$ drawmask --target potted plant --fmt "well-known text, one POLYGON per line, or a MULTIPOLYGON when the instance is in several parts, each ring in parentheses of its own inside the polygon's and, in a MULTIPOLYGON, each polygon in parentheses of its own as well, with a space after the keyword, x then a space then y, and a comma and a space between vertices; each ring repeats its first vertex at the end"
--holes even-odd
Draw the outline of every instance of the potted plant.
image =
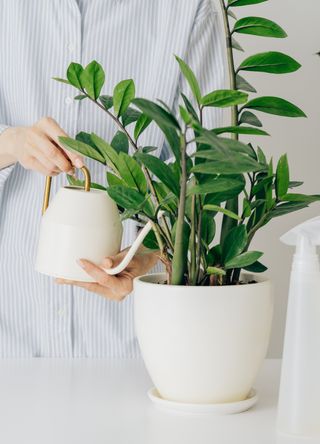
MULTIPOLYGON (((248 17, 237 20, 234 11, 236 7, 259 3, 267 0, 220 0, 226 33, 230 83, 230 89, 214 91, 204 95, 191 68, 181 58, 175 57, 190 88, 192 100, 182 93, 178 119, 166 104, 135 97, 135 87, 132 79, 123 80, 115 86, 112 95, 100 95, 105 79, 104 70, 95 60, 85 67, 72 62, 67 69, 67 79, 55 78, 80 90, 75 100, 90 100, 115 121, 119 129, 110 143, 93 134, 81 132, 75 138, 61 137, 61 144, 105 165, 107 180, 106 191, 117 204, 123 219, 132 218, 142 225, 151 220, 153 228, 144 241, 146 247, 157 251, 167 271, 162 274, 142 276, 135 281, 135 317, 137 334, 143 356, 151 377, 161 396, 169 400, 192 403, 225 403, 244 400, 248 395, 267 350, 272 320, 273 302, 271 282, 255 275, 267 269, 260 261, 263 252, 250 250, 250 244, 257 231, 275 218, 302 209, 320 197, 291 192, 302 183, 290 180, 287 154, 282 155, 274 167, 261 148, 239 141, 239 134, 267 136, 255 111, 290 117, 305 117, 303 111, 293 104, 279 97, 257 97, 250 99, 248 93, 257 91, 241 75, 247 71, 281 74, 294 72, 300 68, 299 62, 280 52, 266 52, 248 57, 236 69, 233 50, 242 50, 234 35, 243 33, 278 38, 286 37, 284 29, 266 18, 248 17), (140 145, 140 136, 151 123, 162 129, 173 157, 166 163, 153 155, 154 147, 140 145), (204 128, 203 115, 211 107, 231 107, 232 125, 222 128, 204 128), (216 225, 219 214, 223 217, 221 228, 216 225), (195 146, 192 153, 187 149, 195 146)), ((80 181, 69 176, 70 183, 77 185, 80 181)))

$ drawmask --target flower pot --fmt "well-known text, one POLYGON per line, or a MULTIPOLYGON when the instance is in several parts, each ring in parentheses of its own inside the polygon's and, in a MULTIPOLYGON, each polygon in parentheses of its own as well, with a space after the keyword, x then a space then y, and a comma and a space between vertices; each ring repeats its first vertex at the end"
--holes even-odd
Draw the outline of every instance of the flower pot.
POLYGON ((248 396, 267 351, 271 328, 273 312, 273 295, 271 282, 267 280, 260 280, 256 283, 233 286, 211 287, 175 286, 165 285, 166 274, 153 274, 136 278, 134 284, 134 301, 136 334, 147 369, 153 382, 161 397, 167 400, 185 403, 226 403, 244 400, 248 396))

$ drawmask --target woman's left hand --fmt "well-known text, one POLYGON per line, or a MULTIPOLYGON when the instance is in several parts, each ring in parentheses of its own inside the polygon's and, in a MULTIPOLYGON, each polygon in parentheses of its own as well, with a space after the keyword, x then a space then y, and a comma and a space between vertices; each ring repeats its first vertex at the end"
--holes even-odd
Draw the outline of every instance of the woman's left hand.
POLYGON ((92 283, 73 281, 61 279, 56 279, 56 283, 61 284, 75 285, 86 289, 107 298, 118 301, 123 299, 132 292, 133 286, 133 279, 146 273, 154 266, 155 266, 159 258, 159 253, 142 250, 138 251, 125 270, 117 275, 109 275, 102 268, 108 269, 117 266, 123 259, 126 254, 128 249, 126 249, 112 257, 105 258, 100 267, 87 260, 83 259, 78 261, 79 265, 96 281, 92 283))

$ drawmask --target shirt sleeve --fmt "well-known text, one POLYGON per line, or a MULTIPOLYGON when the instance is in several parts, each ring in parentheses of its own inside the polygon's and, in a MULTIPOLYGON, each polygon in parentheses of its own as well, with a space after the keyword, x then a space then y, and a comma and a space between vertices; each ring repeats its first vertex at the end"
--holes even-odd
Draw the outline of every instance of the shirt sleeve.
MULTIPOLYGON (((15 166, 16 165, 10 165, 10 166, 0 169, 0 195, 2 191, 2 190, 4 186, 5 182, 13 170, 15 166)), ((10 126, 0 124, 0 134, 1 136, 2 132, 6 130, 10 126)))
MULTIPOLYGON (((226 67, 223 34, 218 13, 214 5, 213 0, 202 0, 199 4, 198 10, 196 14, 193 26, 188 43, 186 53, 183 58, 193 71, 199 83, 202 95, 218 89, 223 89, 225 86, 225 67, 226 67)), ((223 110, 220 108, 207 108, 203 111, 203 125, 209 129, 221 126, 223 122, 223 110)), ((176 97, 174 103, 174 109, 178 115, 178 106, 181 102, 180 95, 182 91, 195 107, 195 101, 191 94, 190 89, 184 77, 180 75, 179 85, 177 89, 176 97)), ((160 155, 162 159, 168 159, 171 154, 165 145, 160 155)))

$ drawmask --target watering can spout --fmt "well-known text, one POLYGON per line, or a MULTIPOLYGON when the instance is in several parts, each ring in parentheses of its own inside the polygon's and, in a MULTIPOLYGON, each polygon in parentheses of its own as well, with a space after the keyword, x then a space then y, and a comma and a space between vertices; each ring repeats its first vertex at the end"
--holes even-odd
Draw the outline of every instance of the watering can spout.
MULTIPOLYGON (((149 221, 140 232, 136 239, 131 246, 123 260, 115 267, 103 270, 110 275, 115 275, 120 273, 125 270, 142 244, 145 238, 150 231, 153 227, 153 222, 149 221)), ((159 211, 158 215, 158 219, 164 216, 164 211, 159 211)))

